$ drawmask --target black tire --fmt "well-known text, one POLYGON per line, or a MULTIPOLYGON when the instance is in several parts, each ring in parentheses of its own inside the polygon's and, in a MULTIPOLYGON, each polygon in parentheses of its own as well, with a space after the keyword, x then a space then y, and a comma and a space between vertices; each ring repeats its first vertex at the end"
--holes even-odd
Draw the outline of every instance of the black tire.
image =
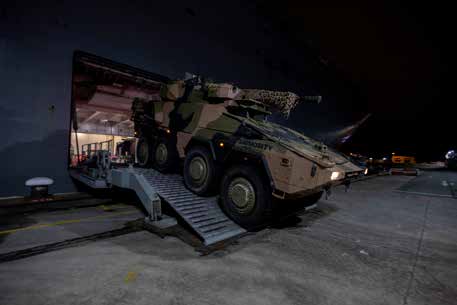
POLYGON ((317 203, 321 198, 323 194, 323 191, 321 191, 307 196, 300 200, 301 202, 302 200, 303 204, 304 207, 312 205, 317 203))
POLYGON ((152 157, 153 146, 151 142, 152 141, 147 138, 143 137, 140 137, 137 142, 135 153, 136 155, 136 159, 139 166, 144 167, 149 167, 151 166, 153 162, 152 157))
POLYGON ((185 185, 193 192, 199 195, 205 195, 211 193, 214 189, 214 187, 217 183, 218 178, 216 165, 209 150, 200 146, 195 146, 188 151, 184 163, 183 173, 185 185))
POLYGON ((253 167, 245 165, 238 165, 229 169, 225 174, 221 183, 221 207, 230 218, 238 224, 248 230, 259 230, 271 221, 271 214, 272 201, 271 188, 268 182, 259 170, 253 167), (254 197, 246 195, 251 193, 253 188, 254 197), (249 182, 250 186, 246 185, 246 181, 249 182), (241 194, 246 196, 238 196, 241 194))
POLYGON ((158 139, 154 146, 153 153, 153 167, 159 171, 164 173, 172 171, 178 167, 179 160, 178 153, 176 148, 176 144, 169 138, 162 137, 158 139))

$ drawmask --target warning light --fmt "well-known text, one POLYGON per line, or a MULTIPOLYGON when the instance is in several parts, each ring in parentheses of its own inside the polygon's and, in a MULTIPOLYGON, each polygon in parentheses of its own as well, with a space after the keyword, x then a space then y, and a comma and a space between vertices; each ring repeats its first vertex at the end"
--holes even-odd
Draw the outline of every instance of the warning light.
POLYGON ((224 147, 224 143, 222 142, 220 142, 219 145, 222 149, 224 147))

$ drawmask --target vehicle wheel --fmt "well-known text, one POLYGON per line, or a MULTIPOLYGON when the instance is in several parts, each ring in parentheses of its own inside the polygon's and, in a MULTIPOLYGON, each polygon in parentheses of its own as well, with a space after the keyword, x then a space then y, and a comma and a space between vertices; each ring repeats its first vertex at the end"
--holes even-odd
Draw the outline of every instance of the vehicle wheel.
POLYGON ((174 169, 177 165, 178 161, 178 155, 175 144, 168 138, 160 138, 154 147, 153 162, 154 169, 155 168, 161 172, 169 172, 174 169))
POLYGON ((191 191, 199 195, 204 195, 209 193, 214 187, 217 181, 217 170, 210 152, 205 147, 196 146, 189 151, 186 155, 183 173, 185 184, 191 191))
POLYGON ((138 140, 136 148, 136 158, 139 166, 144 167, 149 167, 152 163, 152 158, 151 154, 152 150, 152 145, 150 140, 144 137, 140 137, 138 140))
POLYGON ((239 165, 231 168, 226 172, 222 180, 221 187, 221 206, 224 211, 230 218, 243 227, 248 230, 255 230, 264 226, 271 218, 271 188, 268 182, 254 167, 239 165))

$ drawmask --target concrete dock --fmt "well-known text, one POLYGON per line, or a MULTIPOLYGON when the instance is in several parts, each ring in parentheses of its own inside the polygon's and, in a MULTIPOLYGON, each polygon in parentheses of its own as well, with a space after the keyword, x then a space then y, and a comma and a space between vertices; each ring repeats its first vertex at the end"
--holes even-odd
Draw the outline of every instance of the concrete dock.
MULTIPOLYGON (((386 176, 356 182, 347 193, 343 187, 336 188, 328 200, 322 199, 316 209, 241 238, 236 243, 203 256, 188 244, 174 237, 162 238, 150 232, 142 230, 87 242, 0 263, 0 304, 262 304, 457 304, 457 201, 453 193, 453 184, 457 179, 457 173, 438 171, 424 171, 420 177, 386 176)), ((128 222, 143 217, 142 211, 130 204, 117 203, 109 205, 15 215, 0 218, 0 255, 120 229, 128 222)))

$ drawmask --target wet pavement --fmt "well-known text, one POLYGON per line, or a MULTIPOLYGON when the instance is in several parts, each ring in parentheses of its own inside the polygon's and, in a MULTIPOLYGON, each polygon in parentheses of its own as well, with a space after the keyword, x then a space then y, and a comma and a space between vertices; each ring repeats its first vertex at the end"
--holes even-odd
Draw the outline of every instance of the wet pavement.
POLYGON ((457 194, 457 172, 443 169, 441 170, 431 171, 427 170, 421 171, 421 175, 398 188, 399 191, 407 192, 413 194, 425 195, 434 196, 451 197, 456 198, 457 194))

